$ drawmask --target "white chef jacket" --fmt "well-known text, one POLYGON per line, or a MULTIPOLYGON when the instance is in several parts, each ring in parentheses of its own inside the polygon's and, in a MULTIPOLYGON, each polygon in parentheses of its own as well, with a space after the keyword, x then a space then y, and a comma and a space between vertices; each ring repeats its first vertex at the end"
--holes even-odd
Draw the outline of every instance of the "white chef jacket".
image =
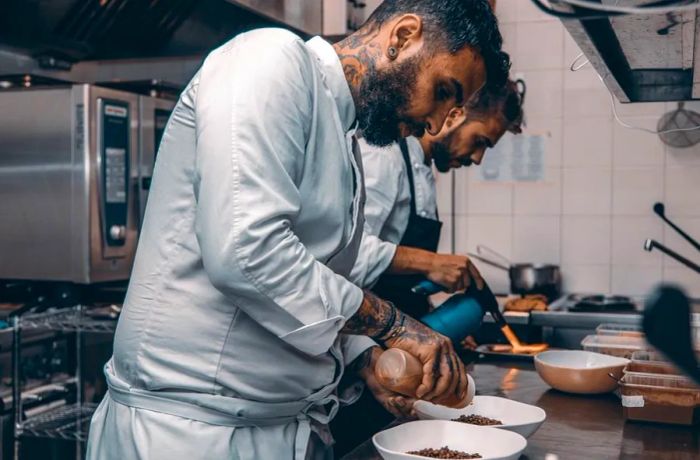
MULTIPOLYGON (((405 163, 398 142, 383 148, 370 145, 363 139, 359 140, 364 168, 367 199, 365 206, 365 229, 367 233, 378 236, 381 240, 398 244, 402 239, 408 224, 411 194, 405 163)), ((425 164, 425 156, 419 141, 414 136, 406 139, 411 163, 415 190, 416 211, 421 217, 437 219, 437 204, 435 178, 432 168, 425 164)))
POLYGON ((181 96, 168 123, 157 158, 145 219, 128 292, 115 337, 113 359, 104 367, 110 390, 93 418, 88 447, 88 459, 283 459, 324 458, 328 450, 309 444, 311 424, 321 427, 314 436, 325 438, 324 426, 338 407, 335 392, 344 365, 373 343, 365 336, 339 336, 339 331, 361 304, 363 292, 347 278, 361 285, 387 269, 396 246, 362 234, 363 183, 360 159, 352 153, 354 103, 339 60, 332 46, 318 37, 306 43, 287 30, 265 29, 242 34, 211 53, 181 96), (357 253, 378 255, 368 267, 369 258, 357 258, 357 253))

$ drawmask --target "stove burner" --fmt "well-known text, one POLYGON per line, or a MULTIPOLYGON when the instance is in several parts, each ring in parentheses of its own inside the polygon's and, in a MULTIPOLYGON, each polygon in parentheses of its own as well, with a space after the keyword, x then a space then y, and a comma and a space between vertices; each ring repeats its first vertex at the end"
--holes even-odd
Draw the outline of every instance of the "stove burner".
POLYGON ((571 295, 569 300, 574 304, 567 309, 572 312, 631 312, 635 311, 635 305, 629 297, 610 295, 591 295, 585 296, 575 295, 571 295))

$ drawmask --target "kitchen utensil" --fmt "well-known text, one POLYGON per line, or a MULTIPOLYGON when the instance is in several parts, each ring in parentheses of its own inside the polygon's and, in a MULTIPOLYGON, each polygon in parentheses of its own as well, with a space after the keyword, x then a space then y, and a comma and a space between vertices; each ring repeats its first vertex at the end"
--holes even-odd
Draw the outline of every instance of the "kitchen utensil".
POLYGON ((644 337, 644 333, 642 331, 641 326, 632 325, 616 324, 609 324, 600 324, 596 329, 596 335, 612 336, 633 337, 641 338, 644 337))
POLYGON ((678 108, 667 113, 661 117, 657 125, 657 129, 659 137, 665 144, 677 148, 685 148, 693 146, 700 142, 700 129, 697 129, 700 124, 700 113, 690 110, 684 109, 684 102, 678 102, 678 108))
POLYGON ((644 245, 644 249, 650 253, 654 248, 660 251, 684 265, 694 271, 700 274, 700 265, 696 264, 688 259, 682 256, 676 252, 668 248, 664 245, 652 239, 647 239, 644 245))
MULTIPOLYGON (((473 282, 466 292, 476 300, 483 310, 484 313, 488 311, 509 342, 513 353, 526 352, 537 352, 545 350, 549 346, 545 344, 522 344, 508 324, 499 307, 497 299, 486 282, 480 291, 473 282)), ((424 280, 412 289, 414 293, 430 295, 443 291, 444 288, 428 280, 424 280)), ((439 318, 442 314, 441 307, 432 312, 439 318)), ((434 324, 439 324, 435 320, 434 324)), ((439 332, 439 329, 434 329, 439 332)))
POLYGON ((676 375, 630 373, 624 375, 620 383, 620 394, 624 417, 629 420, 635 420, 687 425, 692 425, 699 420, 696 415, 700 410, 700 388, 689 379, 682 376, 676 375))
POLYGON ((665 214, 665 205, 660 202, 656 202, 653 207, 653 211, 665 222, 671 227, 687 241, 697 250, 700 251, 700 243, 699 243, 679 227, 669 219, 667 217, 665 214))
POLYGON ((470 257, 508 272, 510 281, 510 289, 513 294, 544 294, 551 300, 559 295, 561 284, 561 273, 558 266, 549 264, 541 264, 523 263, 513 264, 506 258, 497 252, 483 245, 477 245, 477 254, 469 253, 470 257))
POLYGON ((475 396, 471 404, 462 409, 455 409, 425 401, 417 401, 414 405, 414 409, 419 418, 425 420, 435 419, 440 420, 451 420, 456 419, 463 415, 478 415, 502 421, 503 425, 494 425, 493 427, 515 432, 527 438, 534 434, 546 419, 546 412, 538 407, 511 400, 507 398, 492 396, 475 396))
MULTIPOLYGON (((423 372, 422 365, 418 359, 404 350, 394 348, 390 348, 382 353, 379 357, 375 366, 375 375, 378 381, 383 387, 396 393, 402 394, 411 397, 415 397, 416 393, 416 389, 420 386, 423 378, 423 372)), ((468 386, 467 397, 463 400, 456 398, 452 398, 445 403, 451 407, 456 407, 461 403, 460 407, 467 405, 471 402, 475 394, 475 384, 471 376, 467 375, 468 386)))
MULTIPOLYGON (((421 318, 422 322, 433 329, 450 338, 454 343, 458 343, 466 337, 477 332, 481 326, 484 313, 488 310, 483 305, 489 305, 496 300, 489 298, 490 289, 486 291, 480 291, 472 284, 464 293, 454 294, 437 308, 421 318)), ((413 288, 413 293, 428 295, 442 291, 442 287, 429 281, 421 283, 413 288)))
POLYGON ((617 386, 617 380, 621 378, 624 367, 630 362, 626 359, 587 351, 575 350, 559 350, 540 353, 534 357, 535 368, 542 379, 553 388, 565 392, 583 394, 591 394, 606 393, 614 390, 617 386), (612 380, 608 374, 612 374, 616 378, 612 380))
POLYGON ((643 337, 616 336, 612 335, 588 335, 581 341, 581 345, 584 350, 627 359, 631 357, 634 352, 642 350, 648 350, 650 346, 643 337))
POLYGON ((574 312, 618 312, 635 311, 635 305, 629 297, 623 296, 599 295, 588 295, 579 298, 575 304, 568 310, 574 312))
POLYGON ((380 432, 373 437, 374 446, 384 460, 415 460, 423 457, 407 454, 406 452, 419 450, 427 448, 439 448, 446 446, 454 450, 480 454, 483 460, 517 460, 527 445, 527 440, 522 436, 513 432, 489 427, 475 426, 457 422, 438 420, 420 420, 406 423, 380 432))
POLYGON ((633 353, 630 363, 626 368, 625 371, 658 374, 664 374, 679 375, 683 372, 670 362, 661 352, 653 351, 638 351, 633 353))
POLYGON ((643 328, 649 342, 660 351, 664 353, 669 359, 700 385, 700 371, 691 336, 691 309, 689 299, 680 289, 669 286, 661 286, 653 291, 647 299, 643 320, 643 328))

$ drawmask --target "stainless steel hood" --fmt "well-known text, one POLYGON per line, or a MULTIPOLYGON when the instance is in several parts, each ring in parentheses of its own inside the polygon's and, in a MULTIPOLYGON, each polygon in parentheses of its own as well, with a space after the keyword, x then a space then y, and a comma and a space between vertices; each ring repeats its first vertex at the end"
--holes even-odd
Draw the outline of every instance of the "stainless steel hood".
MULTIPOLYGON (((256 27, 281 26, 292 29, 304 36, 323 32, 324 16, 328 11, 322 7, 330 0, 270 0, 264 1, 242 0, 238 1, 228 0, 3 0, 0 18, 0 45, 20 53, 30 55, 48 64, 63 61, 66 65, 83 60, 197 55, 205 53, 236 34, 256 27)), ((346 4, 346 0, 334 0, 331 4, 346 4)))
POLYGON ((265 16, 311 35, 341 35, 345 33, 347 28, 347 0, 229 0, 230 2, 244 7, 265 16))
MULTIPOLYGON (((675 14, 621 16, 586 20, 562 19, 563 24, 612 92, 622 102, 678 101, 700 99, 700 11, 675 14)), ((649 2, 639 0, 600 0, 603 4, 638 5, 649 2)), ((557 3, 556 10, 563 12, 577 12, 575 8, 557 3)))

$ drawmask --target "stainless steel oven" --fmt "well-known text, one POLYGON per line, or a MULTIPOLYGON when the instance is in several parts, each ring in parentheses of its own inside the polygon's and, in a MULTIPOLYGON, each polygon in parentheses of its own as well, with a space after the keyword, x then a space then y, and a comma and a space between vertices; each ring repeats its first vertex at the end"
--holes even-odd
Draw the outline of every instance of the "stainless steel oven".
POLYGON ((164 98, 140 95, 139 100, 139 151, 138 158, 139 190, 139 222, 142 223, 146 207, 153 171, 158 149, 170 115, 175 105, 175 101, 164 98))
POLYGON ((90 283, 128 279, 136 249, 138 216, 138 95, 82 84, 74 85, 0 91, 0 279, 14 279, 90 283))

